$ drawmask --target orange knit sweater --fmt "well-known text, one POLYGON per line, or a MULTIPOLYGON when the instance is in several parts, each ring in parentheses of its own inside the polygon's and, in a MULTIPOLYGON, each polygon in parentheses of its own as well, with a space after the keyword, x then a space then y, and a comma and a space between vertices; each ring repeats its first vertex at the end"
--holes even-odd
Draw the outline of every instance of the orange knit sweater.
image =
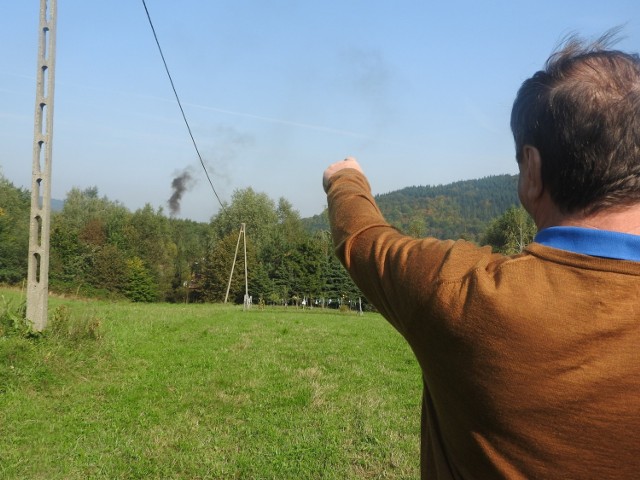
POLYGON ((421 465, 422 479, 508 478, 513 479, 605 479, 640 478, 640 263, 591 257, 533 244, 520 255, 505 257, 465 241, 408 238, 386 223, 374 201, 366 178, 354 169, 345 169, 332 176, 328 190, 329 214, 336 253, 366 297, 408 341, 422 369, 424 382, 422 420, 421 465))

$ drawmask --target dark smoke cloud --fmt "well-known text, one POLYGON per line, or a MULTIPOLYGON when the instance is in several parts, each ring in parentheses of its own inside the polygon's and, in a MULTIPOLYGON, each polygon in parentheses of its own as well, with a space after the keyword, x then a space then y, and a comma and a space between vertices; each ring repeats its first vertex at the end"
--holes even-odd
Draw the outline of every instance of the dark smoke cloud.
POLYGON ((374 128, 379 130, 385 128, 393 114, 393 105, 391 92, 396 82, 396 75, 381 51, 375 48, 366 48, 350 47, 342 52, 341 59, 341 66, 338 70, 341 74, 342 85, 346 88, 345 92, 353 100, 358 100, 363 108, 369 111, 369 120, 374 128))
MULTIPOLYGON (((211 149, 203 160, 207 173, 211 179, 215 189, 219 190, 221 183, 228 185, 230 181, 227 170, 241 151, 251 146, 254 142, 253 136, 236 130, 233 126, 225 125, 217 125, 209 133, 207 137, 209 141, 215 148, 209 147, 211 149)), ((176 172, 171 182, 172 194, 167 202, 172 217, 180 212, 182 196, 193 188, 201 179, 205 179, 205 173, 199 164, 186 167, 182 172, 176 172)))
POLYGON ((377 104, 382 100, 385 100, 389 93, 389 89, 392 77, 392 73, 381 52, 375 49, 358 49, 354 48, 345 52, 345 59, 350 66, 351 82, 357 93, 377 104))
POLYGON ((251 134, 237 130, 234 126, 223 124, 218 124, 211 129, 207 135, 209 143, 206 153, 205 162, 207 170, 216 188, 230 186, 232 182, 231 177, 231 172, 234 162, 246 153, 255 143, 255 137, 251 134))
POLYGON ((189 169, 186 169, 172 180, 171 185, 173 192, 168 201, 171 215, 176 215, 180 210, 180 204, 183 194, 191 188, 194 182, 194 180, 189 169))

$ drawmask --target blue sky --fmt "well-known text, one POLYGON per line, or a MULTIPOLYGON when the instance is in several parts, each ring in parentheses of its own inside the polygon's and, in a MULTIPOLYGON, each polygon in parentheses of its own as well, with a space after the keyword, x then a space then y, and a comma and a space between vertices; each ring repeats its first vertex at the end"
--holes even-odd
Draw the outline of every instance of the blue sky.
MULTIPOLYGON (((320 180, 325 166, 350 154, 359 158, 376 194, 414 185, 432 185, 517 171, 509 125, 510 107, 519 85, 542 65, 559 40, 573 32, 592 39, 612 27, 624 25, 620 50, 640 51, 640 7, 635 0, 501 1, 397 1, 187 0, 145 0, 187 116, 217 192, 227 202, 235 189, 250 187, 275 199, 285 196, 304 217, 321 212, 326 203, 320 180)), ((134 210, 148 203, 168 210, 172 179, 186 170, 195 178, 190 190, 183 195, 179 217, 207 221, 219 209, 187 133, 151 32, 141 0, 58 0, 57 49, 52 188, 53 197, 63 199, 70 188, 97 186, 100 193, 134 210)), ((3 174, 17 186, 30 187, 39 0, 4 2, 0 8, 0 164, 3 174)))

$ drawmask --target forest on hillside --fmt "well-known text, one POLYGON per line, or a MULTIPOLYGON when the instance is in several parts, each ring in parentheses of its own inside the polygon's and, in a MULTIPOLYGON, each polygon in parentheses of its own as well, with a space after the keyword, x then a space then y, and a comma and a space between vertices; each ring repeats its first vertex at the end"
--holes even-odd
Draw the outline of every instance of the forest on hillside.
MULTIPOLYGON (((435 186, 413 186, 375 196, 376 201, 387 221, 404 232, 418 238, 432 236, 440 239, 459 238, 480 242, 490 222, 510 208, 519 205, 517 194, 517 175, 499 175, 435 186)), ((328 229, 328 220, 325 211, 323 213, 304 220, 306 226, 311 231, 328 229)))
MULTIPOLYGON (((362 296, 334 255, 325 214, 304 220, 285 198, 274 200, 249 188, 235 191, 229 203, 207 223, 173 218, 148 204, 133 212, 117 201, 100 196, 97 187, 68 191, 62 210, 53 212, 51 222, 49 283, 51 291, 76 295, 121 298, 144 302, 221 302, 229 294, 229 301, 243 303, 245 291, 244 238, 246 238, 248 291, 254 303, 283 305, 307 303, 340 307, 357 304, 362 296), (235 255, 238 251, 235 273, 229 282, 235 255), (246 224, 244 237, 240 235, 240 224, 246 224)), ((490 243, 497 250, 507 253, 518 251, 532 238, 535 228, 527 214, 516 204, 514 177, 501 176, 435 187, 411 187, 376 197, 389 221, 414 236, 463 237, 481 243, 490 243)), ((28 191, 16 187, 0 174, 0 283, 23 285, 27 274, 30 196, 28 191)))

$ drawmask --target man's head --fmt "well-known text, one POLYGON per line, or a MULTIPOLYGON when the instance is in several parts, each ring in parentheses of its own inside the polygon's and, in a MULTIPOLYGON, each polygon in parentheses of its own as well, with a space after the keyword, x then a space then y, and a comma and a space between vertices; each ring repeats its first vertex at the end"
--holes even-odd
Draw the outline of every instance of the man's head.
POLYGON ((550 57, 544 69, 536 73, 521 86, 512 109, 511 126, 515 141, 518 163, 533 147, 539 154, 542 186, 558 209, 565 214, 581 213, 590 214, 612 207, 640 203, 640 56, 608 49, 614 34, 608 33, 592 44, 586 44, 572 36, 564 46, 550 57))

